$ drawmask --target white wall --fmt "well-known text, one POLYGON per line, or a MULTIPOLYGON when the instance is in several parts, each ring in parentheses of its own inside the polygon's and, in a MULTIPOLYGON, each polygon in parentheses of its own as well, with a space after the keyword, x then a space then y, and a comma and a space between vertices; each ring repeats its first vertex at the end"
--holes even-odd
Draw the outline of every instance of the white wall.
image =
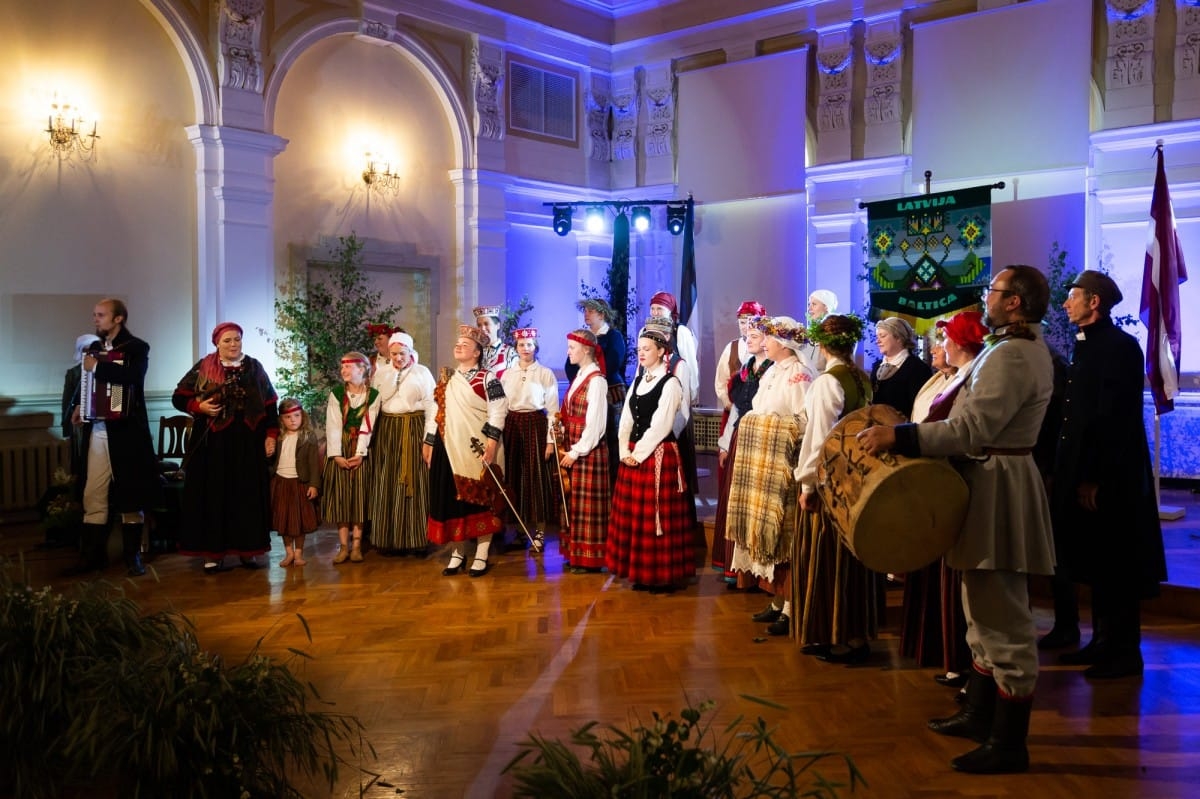
POLYGON ((91 330, 91 308, 98 299, 109 295, 125 299, 130 311, 129 328, 152 345, 147 391, 168 391, 191 365, 196 240, 195 225, 195 160, 183 128, 195 122, 191 90, 178 54, 157 22, 139 3, 82 4, 68 0, 47 0, 37 3, 6 3, 0 6, 0 166, 0 383, 6 396, 59 394, 77 335, 91 330), (88 164, 59 160, 49 152, 46 128, 49 100, 54 91, 99 114, 97 160, 88 164))

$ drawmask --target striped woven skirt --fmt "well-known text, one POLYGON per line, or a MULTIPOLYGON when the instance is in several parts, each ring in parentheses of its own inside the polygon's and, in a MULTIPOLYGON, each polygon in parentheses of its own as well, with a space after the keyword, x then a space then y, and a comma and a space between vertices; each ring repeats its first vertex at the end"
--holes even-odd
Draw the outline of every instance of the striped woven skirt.
MULTIPOLYGON (((365 461, 355 469, 346 469, 339 467, 331 457, 327 461, 323 474, 322 501, 322 516, 326 521, 339 525, 360 525, 367 520, 367 498, 369 479, 369 467, 365 461)), ((357 442, 343 433, 342 452, 352 452, 357 442)))
POLYGON ((307 488, 298 478, 286 478, 274 475, 270 482, 272 528, 284 537, 294 537, 313 532, 319 525, 319 519, 315 503, 306 496, 307 488))
POLYGON ((833 524, 824 509, 817 512, 802 512, 800 527, 794 541, 793 598, 795 616, 801 624, 792 626, 801 644, 846 644, 857 639, 870 640, 877 637, 879 580, 877 574, 867 569, 840 540, 833 524))
POLYGON ((544 530, 546 524, 557 520, 550 479, 549 462, 543 458, 548 436, 548 421, 545 411, 512 411, 507 415, 503 432, 507 489, 522 519, 530 530, 544 530))
POLYGON ((690 497, 682 473, 678 448, 674 442, 663 442, 645 462, 635 466, 620 464, 613 500, 608 533, 606 564, 610 572, 635 584, 651 586, 683 586, 695 571, 693 530, 688 507, 690 497))
POLYGON ((429 481, 428 470, 421 457, 424 429, 424 414, 420 411, 397 414, 381 413, 372 439, 370 456, 367 460, 370 471, 369 513, 372 541, 375 546, 387 550, 424 549, 427 545, 426 529, 428 513, 429 481))

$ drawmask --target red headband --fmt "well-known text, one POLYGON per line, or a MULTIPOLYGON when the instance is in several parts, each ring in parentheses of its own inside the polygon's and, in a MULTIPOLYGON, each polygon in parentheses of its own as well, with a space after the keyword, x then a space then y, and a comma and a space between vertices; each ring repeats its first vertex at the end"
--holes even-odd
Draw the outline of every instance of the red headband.
POLYGON ((581 344, 589 348, 593 351, 594 358, 601 373, 605 375, 607 374, 604 352, 597 342, 590 341, 584 337, 572 332, 567 334, 567 339, 581 344))

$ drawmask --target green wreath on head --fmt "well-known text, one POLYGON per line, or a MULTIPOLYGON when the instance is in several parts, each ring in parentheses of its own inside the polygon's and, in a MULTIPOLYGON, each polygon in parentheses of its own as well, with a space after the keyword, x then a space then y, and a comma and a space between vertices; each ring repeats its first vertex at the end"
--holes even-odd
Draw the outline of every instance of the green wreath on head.
POLYGON ((850 322, 851 330, 835 333, 830 333, 823 330, 821 321, 813 321, 809 326, 807 332, 807 339, 816 344, 832 349, 844 349, 851 348, 862 340, 864 323, 861 317, 854 313, 841 315, 850 322))

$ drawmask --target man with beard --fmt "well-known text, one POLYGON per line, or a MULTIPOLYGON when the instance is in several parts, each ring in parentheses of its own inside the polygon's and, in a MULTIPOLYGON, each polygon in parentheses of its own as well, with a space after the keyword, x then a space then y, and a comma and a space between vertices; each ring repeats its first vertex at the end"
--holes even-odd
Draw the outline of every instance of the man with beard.
POLYGON ((984 324, 992 331, 944 421, 869 428, 858 434, 859 443, 868 454, 889 450, 903 455, 952 457, 971 492, 960 539, 946 555, 946 564, 963 572, 963 603, 972 662, 962 711, 948 718, 931 720, 929 725, 936 733, 972 739, 982 746, 952 760, 952 768, 969 773, 1010 773, 1027 771, 1029 763, 1026 741, 1038 668, 1035 625, 1029 605, 1028 574, 1052 574, 1054 561, 1048 500, 1032 453, 1054 385, 1050 351, 1041 337, 1040 322, 1048 309, 1049 287, 1045 276, 1033 266, 1014 265, 997 273, 984 293, 984 324))
MULTIPOLYGON (((99 340, 82 358, 82 370, 93 374, 95 379, 122 389, 124 410, 119 418, 84 421, 84 436, 87 442, 83 499, 84 512, 80 562, 63 572, 67 577, 101 570, 107 566, 107 543, 110 530, 110 501, 121 515, 124 560, 129 576, 142 576, 145 572, 140 552, 144 520, 143 510, 153 505, 159 486, 155 453, 149 429, 144 390, 144 380, 148 365, 149 344, 128 332, 126 325, 128 310, 120 299, 103 299, 94 306, 93 319, 99 340), (108 357, 98 357, 102 351, 108 357)), ((82 423, 80 403, 87 403, 88 397, 78 397, 72 411, 73 422, 82 423)))

